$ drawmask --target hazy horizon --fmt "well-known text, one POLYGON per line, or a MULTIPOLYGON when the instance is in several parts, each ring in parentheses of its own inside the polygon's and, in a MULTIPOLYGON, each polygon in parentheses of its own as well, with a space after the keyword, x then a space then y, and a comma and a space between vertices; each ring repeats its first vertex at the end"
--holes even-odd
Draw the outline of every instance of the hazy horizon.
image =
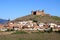
POLYGON ((31 14, 31 11, 34 10, 45 10, 45 14, 46 13, 53 15, 58 16, 60 17, 60 0, 46 0, 48 1, 44 0, 0 0, 0 18, 5 19, 11 19, 12 20, 16 18, 20 17, 31 14))

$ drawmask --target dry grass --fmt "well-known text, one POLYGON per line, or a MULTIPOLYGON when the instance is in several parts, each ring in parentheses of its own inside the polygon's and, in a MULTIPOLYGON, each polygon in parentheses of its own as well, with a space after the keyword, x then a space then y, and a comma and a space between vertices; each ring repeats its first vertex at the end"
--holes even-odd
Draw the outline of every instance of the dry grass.
POLYGON ((25 34, 17 34, 5 35, 0 35, 0 40, 60 40, 60 34, 59 33, 55 33, 53 32, 51 33, 43 33, 37 34, 37 33, 25 34))

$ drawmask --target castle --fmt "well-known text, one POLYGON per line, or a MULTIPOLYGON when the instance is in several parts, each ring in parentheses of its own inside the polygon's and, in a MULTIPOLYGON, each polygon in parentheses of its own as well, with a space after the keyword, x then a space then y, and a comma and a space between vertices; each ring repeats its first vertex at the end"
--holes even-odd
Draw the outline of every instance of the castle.
POLYGON ((37 11, 32 11, 31 14, 33 15, 37 15, 46 16, 50 14, 45 14, 44 10, 39 11, 41 10, 35 10, 37 11))

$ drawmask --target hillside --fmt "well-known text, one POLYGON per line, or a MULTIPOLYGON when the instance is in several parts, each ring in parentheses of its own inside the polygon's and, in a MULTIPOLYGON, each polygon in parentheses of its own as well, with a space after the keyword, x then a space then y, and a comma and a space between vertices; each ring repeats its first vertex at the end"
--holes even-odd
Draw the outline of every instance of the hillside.
POLYGON ((17 18, 14 20, 15 22, 20 21, 26 21, 30 20, 40 22, 45 22, 50 23, 51 22, 55 23, 60 24, 60 17, 54 16, 47 16, 35 15, 28 15, 26 16, 17 18))
POLYGON ((4 24, 8 22, 8 20, 2 19, 0 19, 0 24, 4 24))

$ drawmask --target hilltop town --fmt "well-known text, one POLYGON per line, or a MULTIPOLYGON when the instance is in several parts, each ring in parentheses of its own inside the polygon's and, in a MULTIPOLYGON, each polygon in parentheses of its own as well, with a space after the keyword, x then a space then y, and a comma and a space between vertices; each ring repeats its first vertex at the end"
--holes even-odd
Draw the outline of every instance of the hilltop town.
POLYGON ((24 20, 21 19, 21 20, 18 20, 16 19, 16 20, 10 21, 10 20, 6 24, 0 24, 0 31, 7 31, 7 30, 38 30, 43 32, 48 31, 49 32, 49 31, 60 31, 60 24, 57 24, 58 23, 52 22, 52 20, 49 19, 51 21, 47 22, 47 20, 46 20, 48 17, 51 18, 52 16, 50 14, 46 14, 44 13, 44 10, 40 11, 38 9, 37 11, 33 11, 31 12, 31 18, 30 19, 28 19, 29 17, 28 18, 23 18, 24 20), (43 22, 43 21, 38 21, 38 19, 34 20, 33 16, 35 16, 35 18, 42 17, 42 18, 39 18, 42 19, 44 16, 46 19, 45 19, 46 21, 43 22), (33 19, 31 19, 32 17, 33 19), (26 21, 25 19, 27 19, 26 21), (46 16, 46 17, 45 17, 46 16), (47 17, 47 18, 46 17, 47 17))
POLYGON ((0 0, 0 40, 60 40, 60 0, 0 0))

